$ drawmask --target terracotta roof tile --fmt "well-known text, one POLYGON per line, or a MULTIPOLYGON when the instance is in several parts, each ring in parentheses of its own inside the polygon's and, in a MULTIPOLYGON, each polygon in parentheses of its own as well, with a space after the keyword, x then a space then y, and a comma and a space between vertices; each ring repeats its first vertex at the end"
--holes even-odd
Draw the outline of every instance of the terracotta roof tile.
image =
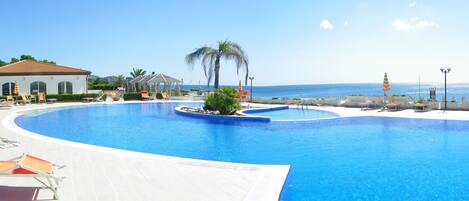
POLYGON ((52 64, 43 63, 29 60, 23 60, 18 62, 0 67, 0 76, 17 75, 90 75, 92 72, 84 70, 81 69, 68 67, 52 64))

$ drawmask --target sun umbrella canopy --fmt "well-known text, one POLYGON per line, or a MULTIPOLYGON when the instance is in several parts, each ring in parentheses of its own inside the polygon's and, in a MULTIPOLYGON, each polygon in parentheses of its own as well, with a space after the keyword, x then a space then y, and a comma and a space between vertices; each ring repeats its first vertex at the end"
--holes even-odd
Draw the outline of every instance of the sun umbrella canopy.
POLYGON ((385 93, 391 90, 390 84, 388 78, 387 73, 385 73, 384 78, 383 85, 383 89, 384 93, 385 93))
POLYGON ((19 86, 17 80, 15 83, 13 94, 18 95, 19 93, 19 86))

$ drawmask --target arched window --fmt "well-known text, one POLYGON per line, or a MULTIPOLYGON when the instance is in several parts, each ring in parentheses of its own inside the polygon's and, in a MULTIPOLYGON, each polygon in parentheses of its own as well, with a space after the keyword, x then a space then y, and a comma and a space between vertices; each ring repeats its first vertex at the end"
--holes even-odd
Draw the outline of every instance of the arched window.
POLYGON ((58 87, 58 93, 61 94, 72 94, 73 92, 73 86, 71 82, 67 81, 61 81, 63 82, 59 82, 58 87))
POLYGON ((4 96, 13 95, 14 91, 15 83, 11 82, 7 82, 2 85, 2 95, 4 96))
POLYGON ((45 93, 46 95, 47 91, 47 87, 45 82, 39 81, 35 81, 30 84, 30 90, 31 94, 35 94, 36 95, 41 92, 45 93))

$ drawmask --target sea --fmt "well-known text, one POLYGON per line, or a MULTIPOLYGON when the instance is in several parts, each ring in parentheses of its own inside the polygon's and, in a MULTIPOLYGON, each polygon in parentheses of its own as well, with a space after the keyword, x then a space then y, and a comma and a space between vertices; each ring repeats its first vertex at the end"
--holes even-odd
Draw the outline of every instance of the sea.
MULTIPOLYGON (((361 83, 359 84, 321 84, 299 85, 262 86, 253 86, 252 90, 253 97, 258 98, 316 98, 339 97, 354 95, 375 96, 383 96, 383 85, 380 83, 361 83)), ((416 99, 420 97, 427 99, 429 98, 430 88, 436 88, 436 96, 438 100, 442 100, 444 96, 444 84, 426 84, 400 83, 398 84, 391 84, 391 90, 386 94, 391 95, 405 95, 410 96, 416 99)), ((447 84, 447 98, 449 102, 453 98, 459 102, 463 96, 467 98, 469 97, 469 84, 447 84)), ((186 90, 193 89, 197 89, 206 90, 211 89, 204 85, 185 85, 181 88, 186 90)), ((250 86, 245 86, 243 90, 250 90, 250 86)), ((230 87, 238 87, 236 86, 227 86, 230 87)))

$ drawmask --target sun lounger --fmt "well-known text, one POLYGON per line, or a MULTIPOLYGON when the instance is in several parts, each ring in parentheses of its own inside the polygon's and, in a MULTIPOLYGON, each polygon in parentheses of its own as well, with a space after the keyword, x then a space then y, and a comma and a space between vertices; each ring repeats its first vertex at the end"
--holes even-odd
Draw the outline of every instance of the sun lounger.
POLYGON ((360 106, 361 106, 361 110, 371 110, 379 108, 380 104, 378 101, 374 100, 367 100, 365 103, 361 103, 360 106))
POLYGON ((149 96, 147 91, 141 91, 141 99, 144 100, 150 100, 151 97, 149 96))
POLYGON ((85 97, 84 99, 83 97, 83 102, 93 102, 94 98, 90 97, 85 97))
POLYGON ((157 94, 158 93, 155 92, 151 93, 150 100, 157 100, 157 94))
POLYGON ((387 107, 388 111, 398 111, 399 109, 399 104, 392 103, 388 103, 387 105, 386 103, 386 109, 387 107))
POLYGON ((30 95, 30 97, 29 97, 31 102, 33 103, 37 103, 38 101, 38 99, 36 95, 30 95))
POLYGON ((30 104, 31 102, 31 100, 27 98, 26 94, 22 93, 24 94, 21 94, 21 100, 18 100, 19 103, 24 104, 30 104))
POLYGON ((47 98, 47 103, 52 104, 57 102, 57 99, 55 98, 49 98, 48 100, 47 98))
POLYGON ((14 96, 9 95, 8 97, 7 95, 6 101, 11 102, 13 102, 14 104, 15 101, 13 97, 14 96))
POLYGON ((46 100, 45 93, 41 92, 39 93, 38 94, 38 102, 41 103, 46 103, 46 100))
POLYGON ((14 102, 10 102, 4 99, 1 99, 0 102, 0 108, 9 108, 14 105, 14 102))
POLYGON ((58 195, 57 190, 58 190, 59 182, 64 178, 59 178, 54 175, 54 170, 60 169, 65 166, 58 166, 52 163, 30 155, 24 154, 22 156, 18 157, 5 161, 0 161, 0 177, 28 177, 33 178, 42 184, 53 192, 54 199, 58 199, 58 195), (45 179, 45 181, 42 180, 45 179))
POLYGON ((425 112, 430 110, 431 109, 428 104, 418 103, 416 104, 414 104, 413 107, 415 112, 425 112))
POLYGON ((162 99, 165 100, 169 100, 169 94, 166 92, 162 92, 161 95, 162 95, 162 99))

